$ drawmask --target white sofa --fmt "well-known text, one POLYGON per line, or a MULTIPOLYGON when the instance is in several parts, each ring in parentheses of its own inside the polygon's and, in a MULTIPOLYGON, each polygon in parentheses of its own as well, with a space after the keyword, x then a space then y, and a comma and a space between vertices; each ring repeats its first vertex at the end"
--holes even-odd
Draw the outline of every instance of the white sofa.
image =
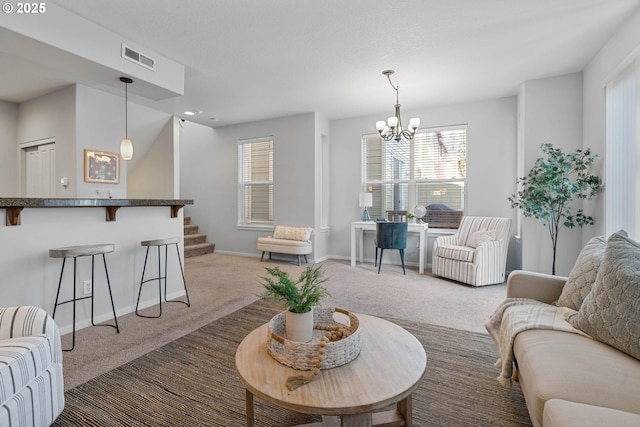
POLYGON ((43 309, 34 306, 0 307, 0 426, 50 426, 62 411, 65 405, 61 345, 59 330, 53 319, 43 309))
POLYGON ((312 253, 312 243, 310 239, 313 229, 306 227, 296 227, 282 226, 278 225, 271 236, 263 237, 259 237, 257 241, 257 250, 262 251, 261 258, 262 262, 265 252, 269 252, 269 257, 271 260, 271 253, 277 253, 295 255, 298 257, 298 265, 301 265, 301 256, 304 256, 306 263, 307 261, 306 255, 312 253))
MULTIPOLYGON (((585 245, 568 277, 563 277, 524 271, 512 271, 507 282, 507 297, 523 304, 529 301, 562 311, 568 324, 589 336, 568 332, 555 322, 552 329, 526 329, 517 334, 513 342, 513 355, 517 367, 518 379, 534 427, 599 427, 603 426, 632 427, 640 426, 640 313, 640 243, 626 237, 626 233, 618 232, 605 240, 603 236, 594 237, 585 245)), ((514 315, 511 319, 516 319, 521 326, 526 320, 538 321, 533 315, 526 319, 514 315)))

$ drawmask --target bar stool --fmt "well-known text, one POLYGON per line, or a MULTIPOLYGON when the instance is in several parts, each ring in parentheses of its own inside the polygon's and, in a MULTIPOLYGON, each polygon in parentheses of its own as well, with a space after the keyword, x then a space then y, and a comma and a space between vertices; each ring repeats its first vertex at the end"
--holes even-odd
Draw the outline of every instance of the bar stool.
POLYGON ((87 299, 91 299, 91 324, 94 326, 109 326, 115 328, 118 334, 119 329, 108 273, 105 254, 114 252, 115 248, 115 244, 96 244, 94 245, 72 246, 48 250, 50 258, 62 258, 63 260, 55 303, 52 317, 55 319, 56 310, 58 306, 72 302, 73 304, 73 322, 72 345, 70 349, 63 349, 63 351, 72 351, 75 347, 76 317, 76 301, 87 299), (115 324, 102 324, 96 325, 94 321, 94 295, 95 291, 94 282, 94 260, 96 255, 102 255, 103 259, 108 290, 115 324), (77 257, 91 256, 91 276, 92 290, 91 295, 82 297, 77 297, 77 257), (62 281, 67 258, 73 258, 74 267, 73 290, 73 299, 59 302, 62 281))
POLYGON ((180 236, 171 238, 142 241, 140 245, 147 247, 138 296, 136 306, 136 314, 141 317, 150 318, 159 318, 162 314, 162 291, 161 286, 163 278, 164 280, 164 302, 179 302, 185 304, 190 308, 190 302, 188 293, 181 259, 179 251, 178 244, 181 240, 180 236), (183 284, 187 301, 178 300, 172 301, 167 301, 167 271, 168 249, 168 245, 175 245, 177 255, 183 280, 183 284), (156 316, 141 315, 138 310, 143 284, 156 280, 158 281, 159 303, 159 314, 156 316), (144 278, 149 250, 153 246, 157 247, 158 261, 158 276, 145 280, 144 278), (161 247, 165 248, 164 267, 164 275, 162 275, 162 270, 161 247))

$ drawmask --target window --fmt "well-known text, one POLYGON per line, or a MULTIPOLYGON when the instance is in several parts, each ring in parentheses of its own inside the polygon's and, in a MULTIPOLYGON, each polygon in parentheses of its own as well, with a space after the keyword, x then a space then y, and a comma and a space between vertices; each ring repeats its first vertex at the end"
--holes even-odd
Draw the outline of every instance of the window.
POLYGON ((431 228, 457 228, 464 209, 466 174, 466 125, 418 130, 412 140, 395 140, 385 141, 376 134, 363 137, 362 165, 364 190, 373 193, 373 207, 368 210, 373 218, 386 217, 386 210, 405 210, 413 213, 415 206, 425 206, 428 212, 424 220, 429 222, 431 228))
POLYGON ((640 151, 640 61, 636 61, 613 78, 606 86, 606 169, 605 183, 606 187, 605 196, 605 233, 609 235, 621 229, 625 229, 632 238, 638 239, 638 216, 640 212, 638 193, 640 186, 640 176, 637 172, 638 168, 640 151))
POLYGON ((239 174, 238 221, 239 225, 268 225, 273 223, 273 139, 269 137, 246 140, 240 140, 238 146, 239 174))

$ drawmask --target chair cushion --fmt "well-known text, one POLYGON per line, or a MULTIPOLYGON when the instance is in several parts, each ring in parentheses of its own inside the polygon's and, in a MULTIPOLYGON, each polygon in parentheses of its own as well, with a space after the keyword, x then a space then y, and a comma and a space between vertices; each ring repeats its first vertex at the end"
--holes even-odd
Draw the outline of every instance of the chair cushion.
POLYGON ((581 335, 559 331, 534 329, 522 332, 517 335, 514 342, 513 351, 518 364, 520 382, 530 415, 541 424, 544 405, 549 399, 561 399, 636 413, 640 413, 637 396, 640 396, 640 363, 630 356, 608 345, 581 335))
POLYGON ((275 239, 280 239, 300 241, 309 241, 311 235, 313 231, 313 228, 305 227, 297 227, 281 226, 276 226, 272 237, 275 239))
POLYGON ((552 399, 547 402, 544 407, 543 424, 546 427, 600 427, 605 426, 628 427, 636 427, 640 425, 640 415, 633 413, 592 405, 578 403, 557 399, 552 399))
POLYGON ((4 402, 20 391, 24 387, 30 383, 52 365, 53 345, 49 339, 43 335, 0 340, 0 402, 4 402))
POLYGON ((481 243, 491 241, 496 241, 496 234, 494 230, 479 230, 470 234, 470 235, 467 241, 467 246, 473 248, 477 248, 481 243))
POLYGON ((475 254, 475 249, 471 247, 465 246, 449 245, 444 246, 440 246, 436 248, 436 255, 439 257, 458 261, 469 262, 473 262, 475 254))
POLYGON ((568 319, 573 326, 585 332, 594 338, 612 346, 640 360, 640 309, 640 280, 639 276, 640 266, 640 244, 628 238, 621 233, 615 233, 609 238, 604 257, 600 266, 596 280, 591 291, 584 301, 578 313, 568 319))
POLYGON ((261 251, 297 255, 303 255, 310 254, 312 250, 312 245, 310 241, 302 241, 279 239, 271 237, 259 237, 257 241, 257 249, 261 251))
POLYGON ((580 253, 568 277, 567 281, 557 302, 556 305, 563 307, 567 307, 577 311, 579 310, 585 298, 590 292, 595 281, 604 255, 607 243, 603 236, 599 236, 591 239, 585 246, 580 253))

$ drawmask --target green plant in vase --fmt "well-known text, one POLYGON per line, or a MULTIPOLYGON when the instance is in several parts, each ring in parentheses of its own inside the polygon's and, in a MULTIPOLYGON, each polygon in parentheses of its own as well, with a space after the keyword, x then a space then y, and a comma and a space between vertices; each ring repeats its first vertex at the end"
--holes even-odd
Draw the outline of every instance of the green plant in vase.
POLYGON ((282 270, 278 267, 265 268, 269 275, 262 278, 264 291, 259 297, 284 303, 286 307, 286 318, 287 340, 307 342, 311 340, 313 331, 313 307, 319 305, 321 300, 331 294, 321 284, 327 281, 322 277, 323 273, 322 266, 308 267, 302 272, 297 280, 292 279, 289 273, 282 270))

